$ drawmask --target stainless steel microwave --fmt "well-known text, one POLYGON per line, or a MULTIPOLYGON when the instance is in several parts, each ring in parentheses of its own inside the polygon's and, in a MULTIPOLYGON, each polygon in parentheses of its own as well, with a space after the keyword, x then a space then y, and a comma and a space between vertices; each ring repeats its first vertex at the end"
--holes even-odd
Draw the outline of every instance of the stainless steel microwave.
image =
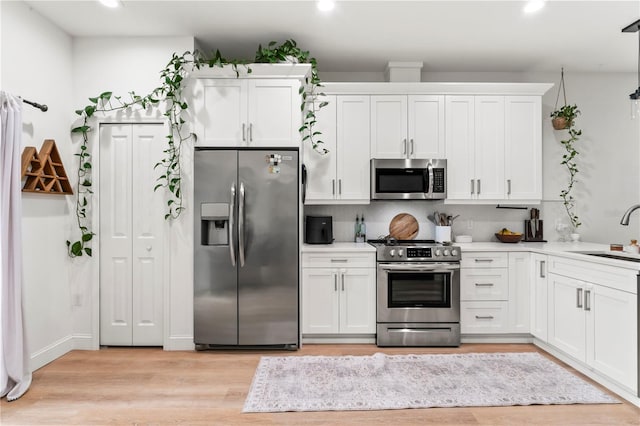
POLYGON ((446 198, 447 159, 371 159, 371 200, 411 200, 420 199, 433 200, 446 198))

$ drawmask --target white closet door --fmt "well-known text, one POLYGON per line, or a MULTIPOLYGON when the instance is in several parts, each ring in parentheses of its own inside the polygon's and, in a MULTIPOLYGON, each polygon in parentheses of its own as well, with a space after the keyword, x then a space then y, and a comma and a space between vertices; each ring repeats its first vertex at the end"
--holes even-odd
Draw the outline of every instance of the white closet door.
POLYGON ((165 136, 164 126, 160 124, 105 124, 100 127, 100 288, 101 345, 163 345, 163 280, 162 270, 163 266, 164 191, 153 191, 158 173, 152 167, 162 158, 165 136))

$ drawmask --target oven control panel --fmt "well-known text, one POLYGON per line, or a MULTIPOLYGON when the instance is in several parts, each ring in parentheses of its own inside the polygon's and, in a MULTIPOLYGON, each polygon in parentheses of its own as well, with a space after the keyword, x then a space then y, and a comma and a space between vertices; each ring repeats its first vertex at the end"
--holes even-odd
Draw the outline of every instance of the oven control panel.
POLYGON ((459 261, 461 257, 459 247, 451 246, 414 246, 410 247, 388 246, 379 247, 378 254, 378 260, 397 261, 459 261))
POLYGON ((432 256, 432 250, 429 246, 429 248, 421 247, 411 247, 406 249, 407 254, 407 258, 431 258, 432 256))

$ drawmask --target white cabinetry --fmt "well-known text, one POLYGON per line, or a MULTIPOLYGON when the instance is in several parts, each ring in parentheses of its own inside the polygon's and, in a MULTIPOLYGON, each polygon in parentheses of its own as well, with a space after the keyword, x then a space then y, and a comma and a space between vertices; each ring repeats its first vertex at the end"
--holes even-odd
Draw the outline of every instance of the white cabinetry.
POLYGON ((305 204, 368 204, 370 199, 369 104, 369 96, 346 95, 342 96, 327 95, 325 101, 329 102, 325 107, 317 111, 316 116, 317 121, 316 130, 322 133, 319 137, 325 144, 320 148, 326 148, 329 152, 321 155, 309 146, 304 146, 304 162, 307 169, 307 176, 305 204))
POLYGON ((547 256, 542 254, 532 253, 531 258, 530 287, 530 320, 531 334, 535 337, 545 342, 547 341, 547 298, 548 292, 547 288, 548 284, 547 273, 547 256))
POLYGON ((408 158, 444 158, 445 154, 444 141, 444 95, 380 95, 371 97, 371 157, 399 159, 408 158))
POLYGON ((634 271, 574 260, 549 256, 548 291, 548 344, 624 386, 632 392, 637 394, 637 278, 634 271))
POLYGON ((303 253, 302 288, 302 335, 363 334, 371 334, 376 332, 376 318, 375 253, 342 252, 318 253, 303 253))
POLYGON ((541 104, 539 96, 463 96, 452 95, 445 98, 445 130, 446 150, 448 162, 448 200, 525 201, 539 201, 541 197, 541 123, 540 112, 541 104))
POLYGON ((195 80, 194 97, 194 107, 196 119, 195 131, 197 136, 196 146, 246 146, 250 147, 285 146, 299 146, 300 138, 298 130, 301 124, 302 116, 300 110, 301 98, 299 94, 300 81, 295 79, 219 79, 204 78, 195 80))
POLYGON ((469 253, 463 252, 461 264, 461 333, 466 334, 480 334, 529 333, 529 253, 523 252, 475 252, 469 253))

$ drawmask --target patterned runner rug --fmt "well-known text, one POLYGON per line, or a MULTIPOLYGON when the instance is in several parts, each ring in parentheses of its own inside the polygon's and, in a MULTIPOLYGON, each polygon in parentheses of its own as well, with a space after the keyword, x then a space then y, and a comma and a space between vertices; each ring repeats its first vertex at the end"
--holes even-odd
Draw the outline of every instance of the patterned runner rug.
POLYGON ((254 377, 242 412, 326 411, 335 410, 373 410, 442 407, 530 405, 535 404, 577 404, 620 403, 617 400, 538 353, 488 353, 409 355, 388 355, 377 353, 371 356, 306 356, 262 357, 254 377))

